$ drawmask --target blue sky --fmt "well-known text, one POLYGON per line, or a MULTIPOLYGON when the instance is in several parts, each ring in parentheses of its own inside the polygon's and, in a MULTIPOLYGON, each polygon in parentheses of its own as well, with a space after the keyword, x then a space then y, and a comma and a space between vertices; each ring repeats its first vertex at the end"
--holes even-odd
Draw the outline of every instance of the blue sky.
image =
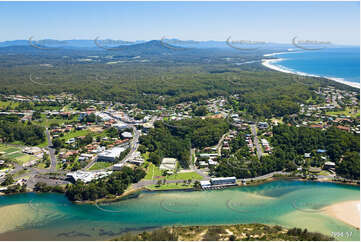
POLYGON ((61 40, 70 39, 93 39, 98 36, 102 39, 111 38, 131 41, 159 39, 163 36, 185 40, 224 40, 229 36, 236 40, 247 40, 289 43, 294 36, 304 40, 330 41, 335 44, 344 44, 359 45, 360 27, 360 2, 0 2, 0 41, 20 39, 28 39, 31 35, 36 39, 52 38, 61 40))

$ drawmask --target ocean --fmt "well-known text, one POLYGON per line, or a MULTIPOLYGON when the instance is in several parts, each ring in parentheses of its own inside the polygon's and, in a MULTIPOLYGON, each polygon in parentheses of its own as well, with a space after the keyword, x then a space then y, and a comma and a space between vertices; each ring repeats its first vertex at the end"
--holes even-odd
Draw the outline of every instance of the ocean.
POLYGON ((347 82, 360 84, 360 47, 341 47, 339 48, 326 48, 319 50, 299 50, 268 55, 269 56, 273 56, 280 59, 270 62, 271 66, 280 71, 290 72, 298 74, 320 76, 347 82))

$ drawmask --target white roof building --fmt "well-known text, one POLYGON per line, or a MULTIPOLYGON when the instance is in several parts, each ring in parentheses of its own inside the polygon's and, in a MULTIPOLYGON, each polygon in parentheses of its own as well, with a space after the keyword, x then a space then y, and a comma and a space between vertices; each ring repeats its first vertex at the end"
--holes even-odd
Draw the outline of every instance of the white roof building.
POLYGON ((124 132, 120 134, 125 138, 132 138, 133 137, 132 133, 128 132, 124 132))
POLYGON ((210 181, 200 181, 200 184, 202 188, 211 187, 211 185, 210 181))
POLYGON ((111 174, 112 172, 113 171, 103 172, 89 172, 81 171, 77 171, 75 172, 68 173, 65 175, 69 178, 74 180, 75 182, 79 180, 83 181, 85 183, 89 182, 95 179, 99 179, 107 176, 111 174))
POLYGON ((113 166, 113 170, 121 170, 123 166, 123 163, 117 163, 119 164, 114 164, 113 166))
POLYGON ((163 158, 162 162, 160 166, 160 169, 169 170, 174 170, 176 168, 177 160, 178 159, 172 158, 163 158))
POLYGON ((128 126, 128 125, 122 122, 119 122, 112 125, 112 127, 114 127, 118 129, 118 130, 122 130, 127 128, 128 126))
POLYGON ((97 159, 97 161, 108 161, 113 162, 119 157, 122 152, 126 150, 126 148, 124 147, 114 147, 114 148, 107 150, 104 151, 98 154, 97 159))

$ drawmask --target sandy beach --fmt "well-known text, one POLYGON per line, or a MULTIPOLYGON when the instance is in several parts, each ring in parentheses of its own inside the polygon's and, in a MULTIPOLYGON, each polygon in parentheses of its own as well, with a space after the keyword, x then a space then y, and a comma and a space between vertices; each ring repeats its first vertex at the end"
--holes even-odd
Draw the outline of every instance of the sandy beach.
POLYGON ((359 229, 360 227, 360 201, 347 201, 345 202, 337 203, 330 206, 324 208, 323 210, 327 215, 331 216, 359 229))
MULTIPOLYGON (((337 82, 353 87, 361 89, 360 88, 360 83, 358 83, 346 81, 345 80, 341 78, 337 78, 324 76, 319 76, 301 72, 295 71, 290 70, 286 68, 283 68, 280 66, 275 65, 275 62, 276 63, 283 60, 282 58, 278 58, 274 59, 262 59, 262 65, 270 69, 286 73, 299 75, 304 76, 317 77, 321 77, 337 82)), ((284 53, 286 52, 282 52, 278 53, 269 54, 263 55, 269 57, 275 55, 284 53)))

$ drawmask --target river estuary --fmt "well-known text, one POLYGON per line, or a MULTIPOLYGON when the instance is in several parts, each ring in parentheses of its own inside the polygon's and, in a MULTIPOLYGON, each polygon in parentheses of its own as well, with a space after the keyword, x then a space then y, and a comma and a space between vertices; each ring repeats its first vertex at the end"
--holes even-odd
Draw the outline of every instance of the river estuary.
POLYGON ((352 232, 352 237, 348 240, 360 240, 360 232, 355 228, 325 214, 323 207, 339 202, 351 200, 360 200, 360 187, 328 183, 280 180, 255 186, 238 187, 222 190, 210 191, 178 192, 140 192, 137 197, 109 204, 99 204, 95 205, 85 204, 71 204, 63 194, 40 194, 28 193, 0 197, 0 240, 104 240, 113 238, 122 233, 129 231, 137 231, 170 225, 199 225, 253 223, 276 224, 288 227, 295 227, 306 228, 310 231, 318 231, 330 236, 332 232, 352 232))

